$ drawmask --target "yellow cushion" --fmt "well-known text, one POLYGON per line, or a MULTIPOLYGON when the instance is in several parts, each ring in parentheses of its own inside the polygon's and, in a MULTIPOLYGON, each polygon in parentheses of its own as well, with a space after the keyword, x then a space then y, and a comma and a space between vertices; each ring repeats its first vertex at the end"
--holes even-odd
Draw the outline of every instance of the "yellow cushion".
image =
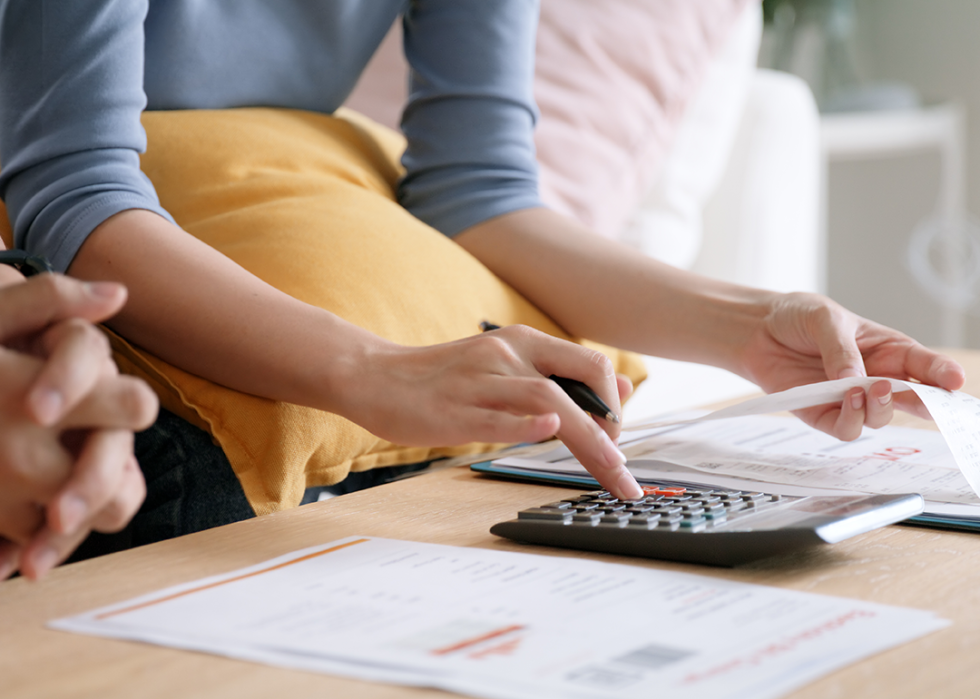
MULTIPOLYGON (((381 336, 406 345, 438 344, 474 334, 483 318, 501 325, 523 323, 560 337, 567 337, 552 321, 452 241, 408 214, 394 201, 393 188, 401 173, 398 159, 405 144, 397 134, 347 110, 332 116, 288 110, 244 109, 239 110, 154 112, 143 115, 149 144, 141 166, 155 186, 162 204, 183 228, 267 282, 301 300, 329 310, 381 336)), ((427 448, 398 446, 380 439, 337 415, 240 393, 177 369, 118 337, 112 339, 121 370, 144 377, 153 385, 165 407, 209 431, 226 453, 251 503, 259 514, 297 505, 306 487, 336 483, 350 472, 490 449, 488 444, 427 448)), ((603 347, 619 370, 638 382, 645 376, 641 360, 632 355, 603 347)))

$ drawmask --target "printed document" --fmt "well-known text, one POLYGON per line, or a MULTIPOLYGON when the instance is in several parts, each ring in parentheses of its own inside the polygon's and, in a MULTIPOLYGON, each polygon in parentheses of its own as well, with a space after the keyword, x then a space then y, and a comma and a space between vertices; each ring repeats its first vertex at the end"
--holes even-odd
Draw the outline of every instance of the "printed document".
POLYGON ((510 699, 599 699, 634 695, 683 699, 772 698, 843 666, 945 627, 948 623, 929 612, 733 582, 724 579, 585 560, 354 536, 223 575, 197 581, 50 624, 57 629, 164 645, 288 667, 385 682, 435 687, 479 697, 510 699))
MULTIPOLYGON (((980 518, 980 496, 976 495, 980 478, 980 400, 966 394, 892 380, 894 390, 915 390, 929 409, 941 432, 887 426, 878 430, 865 429, 860 439, 844 443, 793 418, 766 416, 761 413, 804 408, 840 400, 850 387, 880 380, 855 378, 798 387, 785 392, 760 397, 708 414, 687 415, 626 428, 619 445, 628 458, 628 468, 641 480, 674 480, 739 489, 754 488, 787 495, 836 495, 841 491, 871 493, 920 493, 926 500, 926 514, 966 518, 980 518)), ((493 463, 498 466, 581 475, 587 474, 564 447, 552 447, 548 450, 502 458, 493 463)))

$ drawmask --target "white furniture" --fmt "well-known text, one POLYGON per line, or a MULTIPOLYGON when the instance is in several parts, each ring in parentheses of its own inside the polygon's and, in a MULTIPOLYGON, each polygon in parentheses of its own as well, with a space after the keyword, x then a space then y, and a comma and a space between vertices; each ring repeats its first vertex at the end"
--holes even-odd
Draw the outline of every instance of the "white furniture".
MULTIPOLYGON (((816 104, 805 82, 793 75, 754 69, 758 37, 744 24, 732 42, 707 75, 702 92, 687 110, 664 169, 665 178, 655 186, 624 235, 627 242, 660 259, 711 277, 779 291, 825 291, 824 240, 820 223, 820 123, 816 104), (733 84, 743 93, 732 95, 733 84), (744 48, 745 37, 755 42, 744 48)), ((694 364, 646 357, 649 378, 625 407, 625 422, 636 421, 660 413, 690 408, 759 391, 754 384, 720 369, 694 364)))
MULTIPOLYGON (((822 272, 823 250, 820 222, 820 174, 819 119, 815 103, 804 82, 793 76, 761 70, 753 72, 720 178, 706 198, 690 235, 697 241, 696 254, 688 266, 699 274, 780 291, 824 291, 822 272)), ((649 357, 644 359, 650 376, 625 407, 625 422, 636 421, 659 413, 690 408, 757 392, 757 386, 724 370, 688 363, 649 357)))
MULTIPOLYGON (((962 347, 964 343, 963 301, 957 302, 956 295, 970 297, 969 290, 962 289, 965 259, 960 259, 964 241, 955 238, 961 235, 965 214, 964 112, 958 105, 947 104, 917 110, 830 114, 822 116, 820 129, 822 174, 824 200, 821 208, 823 215, 821 251, 827 249, 826 213, 827 209, 826 193, 829 167, 832 163, 894 158, 925 150, 937 150, 941 159, 939 194, 936 206, 933 231, 922 230, 919 237, 920 249, 913 251, 913 265, 940 266, 933 285, 944 287, 933 292, 942 298, 940 340, 945 347, 962 347), (930 249, 944 259, 928 260, 930 249)), ((826 259, 821 259, 821 276, 826 280, 826 259)), ((901 231, 903 245, 909 231, 901 231)))

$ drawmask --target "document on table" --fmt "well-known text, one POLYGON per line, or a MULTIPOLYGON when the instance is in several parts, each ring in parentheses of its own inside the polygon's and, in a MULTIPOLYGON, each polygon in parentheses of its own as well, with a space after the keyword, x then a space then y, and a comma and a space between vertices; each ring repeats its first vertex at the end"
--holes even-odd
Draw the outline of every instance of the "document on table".
POLYGON ((949 625, 930 612, 733 582, 718 578, 570 558, 359 537, 352 537, 51 623, 61 630, 146 642, 277 665, 368 680, 439 688, 479 697, 517 699, 617 698, 635 692, 673 698, 760 699, 778 696, 843 666, 949 625))
POLYGON ((975 494, 980 495, 980 399, 961 392, 953 392, 912 382, 878 377, 854 377, 801 386, 777 393, 748 400, 733 406, 685 421, 667 420, 632 426, 631 430, 721 419, 800 409, 842 401, 849 390, 857 386, 867 389, 879 381, 890 381, 894 393, 914 391, 929 411, 953 456, 955 465, 960 470, 975 494))
MULTIPOLYGON (((888 426, 877 430, 866 429, 858 440, 845 443, 809 427, 796 419, 767 416, 760 413, 808 407, 840 400, 853 385, 868 385, 879 379, 846 379, 805 386, 750 400, 713 413, 682 416, 631 427, 623 436, 619 445, 628 458, 628 468, 641 480, 674 480, 739 489, 754 488, 787 495, 837 495, 841 491, 885 494, 915 492, 926 498, 926 514, 980 520, 980 497, 971 478, 980 483, 980 400, 969 395, 893 380, 894 390, 915 390, 929 409, 941 432, 888 426)), ((554 447, 547 452, 496 460, 493 466, 566 474, 587 475, 564 447, 554 447)))

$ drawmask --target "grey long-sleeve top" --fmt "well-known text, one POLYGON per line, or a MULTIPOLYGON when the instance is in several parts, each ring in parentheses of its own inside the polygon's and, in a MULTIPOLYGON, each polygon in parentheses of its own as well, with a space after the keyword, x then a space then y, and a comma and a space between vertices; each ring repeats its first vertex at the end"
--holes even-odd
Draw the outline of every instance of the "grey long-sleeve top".
POLYGON ((130 208, 149 209, 169 218, 138 163, 147 141, 139 119, 142 110, 273 106, 331 113, 343 103, 383 36, 399 14, 403 14, 405 53, 411 68, 410 98, 401 123, 409 144, 403 160, 407 173, 399 187, 398 200, 413 214, 449 236, 496 215, 539 205, 532 134, 536 113, 531 89, 537 0, 0 0, 0 190, 13 226, 16 246, 47 257, 58 270, 65 271, 90 232, 111 215, 130 208))

